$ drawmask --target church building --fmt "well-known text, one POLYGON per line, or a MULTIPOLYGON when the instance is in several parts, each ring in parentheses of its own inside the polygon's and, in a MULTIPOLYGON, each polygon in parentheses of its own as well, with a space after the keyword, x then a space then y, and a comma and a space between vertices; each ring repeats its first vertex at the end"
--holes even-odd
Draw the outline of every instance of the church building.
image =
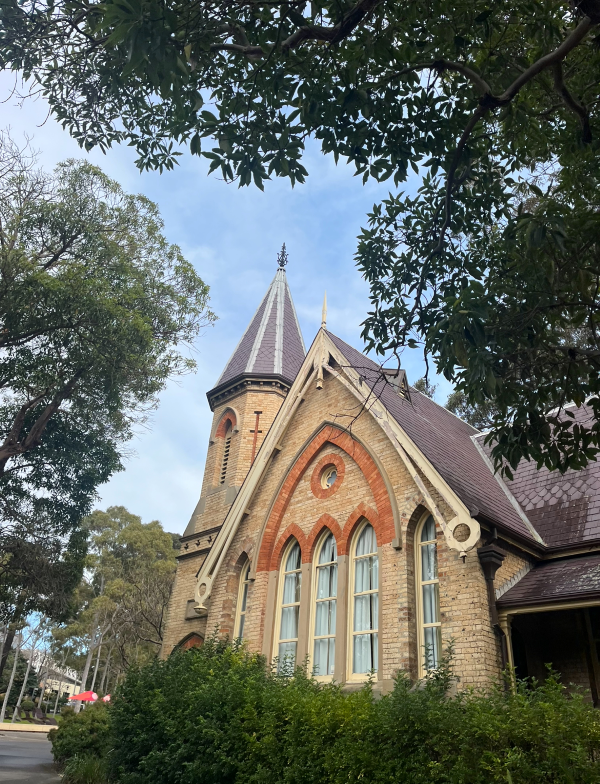
MULTIPOLYGON (((183 536, 162 653, 199 645, 214 632, 240 639, 282 668, 306 662, 316 678, 358 687, 371 674, 379 691, 390 690, 394 673, 403 669, 415 680, 434 668, 451 642, 459 687, 487 685, 510 663, 520 676, 544 677, 547 662, 560 672, 565 683, 583 686, 597 705, 600 685, 600 464, 562 475, 523 462, 510 482, 494 473, 483 434, 407 384, 404 370, 383 368, 327 330, 325 308, 322 326, 306 352, 285 272, 284 253, 271 285, 213 389, 207 395, 213 421, 200 497, 183 536)), ((590 416, 584 409, 574 409, 576 417, 590 416)))

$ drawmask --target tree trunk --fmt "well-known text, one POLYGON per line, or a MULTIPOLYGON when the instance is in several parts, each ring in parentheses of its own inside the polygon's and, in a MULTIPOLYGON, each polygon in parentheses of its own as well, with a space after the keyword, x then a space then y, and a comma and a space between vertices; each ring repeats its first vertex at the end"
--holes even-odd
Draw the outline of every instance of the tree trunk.
MULTIPOLYGON (((96 635, 97 625, 97 616, 95 617, 90 644, 82 676, 81 687, 81 692, 85 691, 85 689, 88 677, 94 650, 95 650, 95 645, 94 643, 96 635)), ((81 701, 75 701, 74 710, 75 713, 79 713, 82 705, 81 701)))
POLYGON ((0 677, 2 676, 6 663, 9 654, 13 643, 16 631, 12 623, 8 628, 6 636, 4 642, 4 647, 1 659, 0 660, 0 677))
POLYGON ((24 679, 19 696, 13 715, 11 722, 11 724, 16 721, 17 713, 20 707, 27 684, 33 658, 33 654, 37 643, 37 638, 35 642, 32 646, 24 679))
POLYGON ((22 635, 19 635, 17 646, 15 650, 15 656, 12 671, 5 695, 0 715, 0 725, 4 722, 7 704, 14 681, 22 642, 22 635))
POLYGON ((107 657, 104 668, 101 685, 101 690, 103 694, 107 694, 106 689, 107 677, 109 668, 109 664, 112 652, 112 645, 108 652, 107 657))
POLYGON ((0 662, 3 658, 5 644, 8 634, 8 626, 3 626, 2 629, 2 642, 0 646, 0 662))
POLYGON ((98 644, 98 650, 95 667, 91 686, 91 690, 94 691, 97 676, 99 665, 102 646, 102 634, 100 640, 98 644))
POLYGON ((63 681, 63 670, 65 665, 66 659, 66 655, 64 652, 62 662, 60 666, 61 668, 59 674, 59 682, 57 691, 57 695, 54 707, 54 715, 56 715, 58 704, 60 697, 61 689, 63 681))
POLYGON ((12 647, 17 627, 24 610, 24 599, 20 596, 17 602, 11 621, 8 626, 7 635, 4 641, 4 647, 2 655, 0 658, 0 677, 2 676, 8 656, 12 647))
POLYGON ((49 669, 47 664, 42 681, 41 687, 41 691, 40 695, 38 699, 38 708, 42 709, 46 686, 48 675, 49 669))

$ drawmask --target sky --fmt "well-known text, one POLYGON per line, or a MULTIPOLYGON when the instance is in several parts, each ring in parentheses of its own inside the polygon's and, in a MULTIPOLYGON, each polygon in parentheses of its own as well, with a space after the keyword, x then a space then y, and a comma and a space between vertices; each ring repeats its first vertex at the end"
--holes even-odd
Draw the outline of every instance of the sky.
MULTIPOLYGON (((19 143, 28 137, 39 154, 38 163, 48 170, 65 158, 88 158, 129 192, 143 194, 159 205, 167 241, 177 244, 210 288, 211 306, 219 320, 199 336, 193 349, 198 371, 170 382, 160 396, 160 403, 147 427, 139 430, 127 447, 125 469, 100 488, 97 509, 120 504, 147 522, 158 518, 167 531, 183 533, 199 497, 212 417, 205 394, 215 383, 258 306, 277 269, 276 256, 285 241, 289 257, 287 277, 307 348, 320 326, 323 297, 327 291, 327 328, 361 351, 360 325, 369 310, 368 287, 355 267, 356 238, 374 203, 386 197, 390 184, 362 183, 362 179, 353 176, 353 168, 322 155, 316 145, 308 148, 304 163, 310 174, 306 183, 293 188, 283 178, 265 183, 264 193, 253 186, 241 189, 213 175, 207 176, 207 161, 185 152, 174 172, 142 173, 135 167, 135 153, 126 146, 113 148, 105 155, 95 149, 87 155, 50 115, 42 99, 29 99, 21 104, 11 95, 14 79, 4 73, 0 78, 3 119, 0 124, 19 143)), ((410 384, 424 374, 423 358, 415 351, 404 353, 402 361, 410 384)), ((439 386, 435 399, 443 403, 451 389, 443 379, 435 379, 439 386)))

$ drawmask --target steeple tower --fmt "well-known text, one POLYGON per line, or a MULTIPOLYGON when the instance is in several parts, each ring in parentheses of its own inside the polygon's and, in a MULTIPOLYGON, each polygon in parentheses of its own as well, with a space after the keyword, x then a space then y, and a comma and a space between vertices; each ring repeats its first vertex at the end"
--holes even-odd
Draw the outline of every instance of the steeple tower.
POLYGON ((287 253, 284 245, 278 256, 278 268, 276 274, 244 334, 227 363, 214 388, 206 394, 214 416, 205 469, 201 498, 187 527, 184 538, 220 526, 302 364, 306 352, 285 272, 287 253))
POLYGON ((164 650, 169 652, 176 643, 186 648, 202 644, 206 631, 206 618, 196 614, 194 594, 197 574, 275 418, 304 360, 305 348, 286 277, 287 252, 284 245, 277 258, 278 268, 272 283, 214 387, 207 394, 213 420, 200 498, 182 538, 175 582, 170 600, 168 630, 164 642, 164 650))
POLYGON ((280 266, 270 286, 244 334, 226 365, 214 388, 207 393, 211 410, 215 411, 218 406, 244 388, 271 387, 287 392, 299 369, 306 353, 303 340, 283 266, 280 266))

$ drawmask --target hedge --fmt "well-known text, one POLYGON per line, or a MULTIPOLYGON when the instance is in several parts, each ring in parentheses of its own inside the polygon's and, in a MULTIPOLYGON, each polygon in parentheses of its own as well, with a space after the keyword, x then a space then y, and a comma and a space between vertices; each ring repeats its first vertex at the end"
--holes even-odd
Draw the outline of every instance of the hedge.
POLYGON ((340 686, 319 684, 299 669, 292 678, 270 673, 263 658, 225 641, 208 640, 202 648, 176 652, 166 661, 157 661, 144 668, 130 670, 111 707, 112 750, 109 756, 113 779, 121 784, 357 784, 595 784, 600 781, 600 718, 581 692, 569 693, 553 673, 542 683, 521 684, 515 693, 505 691, 501 683, 483 691, 464 691, 453 697, 447 696, 452 673, 449 665, 416 686, 401 674, 391 694, 376 700, 370 684, 354 694, 344 694, 340 686))
POLYGON ((106 759, 113 743, 111 726, 108 709, 105 703, 100 702, 89 705, 78 714, 71 708, 64 708, 59 726, 49 731, 48 735, 52 745, 52 751, 55 761, 62 765, 70 759, 76 757, 85 757, 89 756, 101 759, 106 759))

